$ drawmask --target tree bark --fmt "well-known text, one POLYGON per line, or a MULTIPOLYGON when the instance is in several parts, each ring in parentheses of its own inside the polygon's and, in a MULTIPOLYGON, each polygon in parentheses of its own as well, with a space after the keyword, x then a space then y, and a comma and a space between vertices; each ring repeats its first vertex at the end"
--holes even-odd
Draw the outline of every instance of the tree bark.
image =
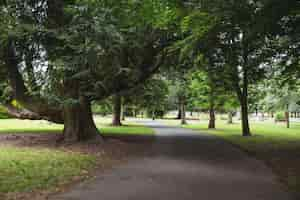
POLYGON ((32 112, 28 110, 23 108, 21 109, 17 108, 14 106, 10 104, 4 104, 6 105, 1 104, 6 108, 8 115, 9 115, 15 118, 22 119, 36 120, 40 120, 43 118, 37 114, 32 112))
POLYGON ((228 119, 227 123, 229 124, 233 124, 233 114, 230 110, 228 113, 228 119))
POLYGON ((115 95, 113 98, 113 118, 112 125, 115 126, 119 126, 123 125, 121 123, 121 116, 122 108, 121 110, 122 104, 122 99, 120 95, 115 95))
MULTIPOLYGON (((244 56, 245 65, 243 68, 242 89, 240 86, 240 79, 238 75, 238 70, 236 71, 234 79, 235 79, 235 86, 237 94, 241 107, 241 111, 242 131, 242 135, 246 137, 251 135, 249 123, 248 110, 248 73, 246 65, 247 61, 247 56, 244 56)), ((238 68, 237 66, 236 69, 238 68)))
POLYGON ((185 101, 185 99, 183 96, 180 101, 180 105, 181 115, 181 123, 182 125, 186 125, 187 124, 186 117, 185 101))
POLYGON ((246 38, 245 33, 243 33, 242 50, 243 57, 242 74, 242 79, 239 78, 240 72, 239 74, 238 66, 236 67, 237 71, 236 76, 236 80, 238 80, 236 83, 237 90, 241 106, 242 129, 242 135, 245 137, 251 136, 250 128, 249 124, 248 97, 248 91, 249 81, 248 76, 249 76, 248 72, 249 62, 248 64, 249 49, 246 40, 243 39, 246 38), (239 86, 240 82, 241 79, 242 87, 239 86))
POLYGON ((286 108, 285 116, 286 120, 286 124, 287 128, 290 128, 290 115, 289 110, 289 106, 287 103, 286 108))
POLYGON ((155 118, 156 120, 155 111, 152 111, 152 119, 154 122, 155 118))
POLYGON ((35 113, 36 113, 44 119, 50 121, 57 123, 63 123, 63 114, 62 110, 58 107, 50 106, 44 99, 37 95, 34 96, 30 95, 28 90, 25 85, 24 80, 18 68, 19 63, 16 54, 13 41, 11 39, 4 51, 4 62, 5 62, 4 66, 7 72, 9 83, 12 89, 14 94, 14 98, 25 108, 35 113))
POLYGON ((180 101, 178 108, 179 106, 178 111, 178 113, 176 119, 182 119, 182 112, 181 103, 180 101))
POLYGON ((89 101, 86 97, 80 97, 79 102, 72 105, 65 105, 64 108, 64 123, 63 140, 67 142, 82 141, 97 139, 101 140, 101 137, 97 128, 94 122, 92 113, 91 109, 91 105, 89 101))
POLYGON ((211 106, 209 112, 209 123, 208 128, 211 129, 215 129, 216 128, 215 123, 215 111, 213 106, 211 106))
POLYGON ((121 102, 121 117, 122 121, 125 121, 126 117, 126 111, 124 103, 123 106, 121 102))
POLYGON ((247 97, 244 93, 241 98, 241 103, 240 101, 241 105, 242 125, 243 136, 251 136, 250 128, 249 124, 248 111, 248 102, 247 97))

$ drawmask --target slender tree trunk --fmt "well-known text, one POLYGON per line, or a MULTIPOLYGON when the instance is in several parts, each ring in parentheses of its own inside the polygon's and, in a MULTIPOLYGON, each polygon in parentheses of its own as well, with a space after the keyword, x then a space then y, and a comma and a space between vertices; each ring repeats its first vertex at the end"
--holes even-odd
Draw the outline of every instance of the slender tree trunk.
POLYGON ((229 124, 233 124, 233 114, 230 110, 228 113, 228 119, 227 123, 229 124))
POLYGON ((121 104, 121 117, 122 121, 125 121, 126 114, 124 113, 126 112, 125 105, 123 104, 121 104))
MULTIPOLYGON (((249 124, 249 120, 248 101, 248 88, 249 82, 248 75, 249 77, 248 70, 248 61, 249 51, 247 43, 244 39, 242 42, 243 46, 242 50, 243 56, 243 64, 242 68, 243 76, 241 80, 242 80, 242 90, 239 85, 240 79, 241 78, 237 78, 238 82, 236 82, 236 84, 238 88, 238 94, 240 101, 241 106, 242 126, 242 135, 246 137, 251 136, 250 128, 249 124)), ((238 77, 239 75, 238 68, 237 66, 237 71, 236 76, 238 77)), ((243 38, 244 38, 246 33, 243 33, 243 38)))
POLYGON ((290 128, 290 115, 289 110, 289 106, 287 103, 286 108, 285 116, 286 118, 286 124, 287 128, 290 128))
POLYGON ((214 92, 214 88, 211 84, 210 90, 209 101, 210 106, 209 104, 209 121, 208 128, 210 129, 214 129, 216 128, 215 123, 215 107, 214 96, 215 98, 214 92))
POLYGON ((101 137, 97 128, 94 122, 92 113, 91 109, 91 105, 89 101, 84 97, 80 97, 79 102, 72 105, 65 105, 64 108, 64 123, 63 140, 69 142, 79 141, 83 141, 95 139, 97 138, 101 140, 101 137))
POLYGON ((137 109, 135 107, 133 111, 134 113, 134 117, 137 118, 137 109))
POLYGON ((181 123, 182 125, 186 125, 187 124, 186 117, 185 101, 185 99, 184 98, 185 97, 181 98, 180 104, 181 106, 181 110, 180 108, 181 112, 181 123))
POLYGON ((152 111, 152 119, 154 122, 155 118, 156 120, 155 111, 152 111))
POLYGON ((239 82, 240 80, 237 75, 237 77, 234 78, 237 80, 235 84, 238 97, 240 102, 241 108, 241 112, 242 130, 242 135, 246 137, 251 135, 249 123, 249 119, 248 102, 248 79, 247 62, 247 52, 244 56, 245 67, 244 65, 243 69, 242 88, 239 86, 239 82))
POLYGON ((243 136, 251 136, 250 128, 249 124, 248 111, 248 104, 247 95, 243 94, 241 100, 241 112, 242 126, 243 136))
POLYGON ((215 113, 214 106, 211 106, 209 112, 209 123, 208 128, 211 129, 215 129, 216 128, 215 123, 215 113))
POLYGON ((115 95, 113 98, 113 118, 112 125, 115 126, 119 126, 123 125, 121 123, 121 116, 122 108, 121 110, 122 99, 120 95, 115 95))
POLYGON ((178 112, 176 119, 182 119, 182 106, 180 101, 179 105, 178 112))

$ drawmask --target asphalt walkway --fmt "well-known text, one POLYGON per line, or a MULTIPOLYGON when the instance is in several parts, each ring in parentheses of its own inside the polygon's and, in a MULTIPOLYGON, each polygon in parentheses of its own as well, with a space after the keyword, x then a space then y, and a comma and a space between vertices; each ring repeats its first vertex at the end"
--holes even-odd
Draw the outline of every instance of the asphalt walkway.
POLYGON ((288 200, 292 199, 290 196, 277 181, 276 177, 272 173, 270 169, 265 166, 263 162, 257 160, 249 157, 243 152, 229 144, 215 137, 190 130, 162 125, 157 122, 145 121, 144 123, 155 130, 157 138, 151 150, 154 153, 144 158, 133 160, 126 164, 100 175, 95 179, 80 184, 63 194, 58 195, 52 198, 54 200, 288 200))

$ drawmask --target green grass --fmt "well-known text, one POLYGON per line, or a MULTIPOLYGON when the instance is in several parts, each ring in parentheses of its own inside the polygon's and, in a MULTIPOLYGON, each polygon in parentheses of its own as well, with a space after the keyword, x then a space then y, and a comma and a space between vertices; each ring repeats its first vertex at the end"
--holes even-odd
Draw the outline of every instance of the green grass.
MULTIPOLYGON (((57 133, 63 131, 63 125, 60 125, 41 120, 34 121, 30 120, 7 119, 0 119, 0 134, 19 133, 57 133)), ((95 121, 102 135, 113 135, 111 134, 118 135, 153 135, 154 133, 152 129, 138 124, 128 122, 124 122, 123 121, 124 125, 120 127, 114 127, 110 125, 111 118, 95 117, 95 121)))
POLYGON ((133 124, 126 124, 124 125, 119 127, 105 126, 101 128, 100 127, 101 134, 106 135, 153 135, 154 133, 154 131, 150 128, 141 125, 133 124))
POLYGON ((4 106, 0 105, 0 119, 6 119, 10 118, 10 117, 7 112, 6 108, 4 106))
MULTIPOLYGON (((53 150, 15 147, 0 146, 0 195, 10 192, 26 192, 34 190, 45 189, 49 190, 52 187, 54 187, 61 183, 67 183, 72 177, 80 175, 84 171, 86 171, 94 165, 95 161, 95 157, 53 150)), ((12 119, 0 119, 0 134, 19 133, 55 133, 63 131, 63 126, 47 122, 48 121, 36 121, 12 119)), ((118 127, 113 127, 109 125, 111 119, 95 117, 95 121, 102 135, 153 135, 153 130, 144 126, 136 124, 124 122, 124 126, 118 127)))
POLYGON ((57 132, 61 132, 64 126, 56 124, 41 120, 36 121, 28 120, 8 119, 1 119, 0 122, 0 134, 7 133, 42 133, 57 132))
POLYGON ((207 129, 207 122, 201 123, 194 125, 188 125, 184 127, 193 129, 212 134, 222 138, 229 142, 239 146, 242 149, 262 160, 266 161, 266 163, 272 167, 274 171, 278 174, 281 180, 288 185, 291 190, 298 193, 300 192, 300 123, 293 123, 290 129, 286 128, 284 123, 275 124, 274 122, 263 122, 250 123, 253 136, 251 137, 241 137, 241 125, 238 123, 231 125, 226 124, 224 121, 217 121, 217 129, 213 130, 207 129))
POLYGON ((0 147, 0 193, 17 192, 26 192, 33 191, 37 189, 48 189, 62 183, 68 182, 72 177, 77 176, 94 166, 95 162, 95 157, 84 155, 44 149, 23 148, 11 147, 0 147))

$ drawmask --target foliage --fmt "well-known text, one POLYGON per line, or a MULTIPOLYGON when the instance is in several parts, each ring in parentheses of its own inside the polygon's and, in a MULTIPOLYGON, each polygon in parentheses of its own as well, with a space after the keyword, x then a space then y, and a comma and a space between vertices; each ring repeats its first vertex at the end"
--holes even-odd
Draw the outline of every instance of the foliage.
POLYGON ((6 119, 10 118, 10 117, 7 112, 6 108, 0 105, 0 119, 6 119))
POLYGON ((125 103, 126 107, 131 107, 136 110, 145 111, 152 117, 153 113, 154 113, 158 116, 162 117, 165 112, 167 108, 167 100, 169 92, 169 89, 167 84, 165 80, 158 76, 152 78, 147 81, 142 85, 128 92, 124 95, 125 100, 124 101, 124 105, 125 103))
POLYGON ((94 102, 92 106, 92 112, 95 114, 103 115, 104 116, 108 114, 112 113, 112 106, 110 101, 109 99, 104 101, 98 102, 94 102))
POLYGON ((277 34, 275 30, 280 31, 284 30, 284 26, 280 24, 293 8, 293 5, 298 5, 295 1, 291 0, 288 6, 277 0, 263 1, 248 1, 236 0, 229 2, 225 2, 220 0, 210 1, 200 1, 194 1, 190 2, 190 8, 193 12, 186 18, 190 23, 185 23, 183 30, 187 34, 182 41, 177 43, 183 55, 188 59, 194 60, 197 63, 207 60, 206 65, 209 67, 203 68, 208 74, 212 74, 220 77, 216 80, 223 80, 224 86, 230 91, 234 91, 240 102, 242 112, 243 130, 243 135, 250 135, 248 119, 248 106, 249 86, 256 84, 261 80, 265 79, 271 68, 269 64, 278 53, 272 47, 272 39, 276 38, 277 34), (192 20, 192 19, 202 15, 207 12, 208 28, 200 36, 197 34, 203 25, 202 21, 192 20), (274 12, 278 12, 275 17, 274 12))
POLYGON ((275 115, 275 121, 285 121, 286 120, 285 113, 283 112, 277 112, 275 115))
POLYGON ((226 91, 222 86, 223 85, 219 85, 217 80, 212 80, 212 77, 208 75, 205 71, 198 71, 200 72, 196 72, 191 75, 191 82, 189 86, 189 90, 191 94, 192 101, 194 106, 197 107, 201 108, 201 110, 207 110, 212 106, 211 103, 215 104, 213 105, 215 110, 224 111, 233 111, 238 105, 237 98, 236 100, 235 96, 226 91))

